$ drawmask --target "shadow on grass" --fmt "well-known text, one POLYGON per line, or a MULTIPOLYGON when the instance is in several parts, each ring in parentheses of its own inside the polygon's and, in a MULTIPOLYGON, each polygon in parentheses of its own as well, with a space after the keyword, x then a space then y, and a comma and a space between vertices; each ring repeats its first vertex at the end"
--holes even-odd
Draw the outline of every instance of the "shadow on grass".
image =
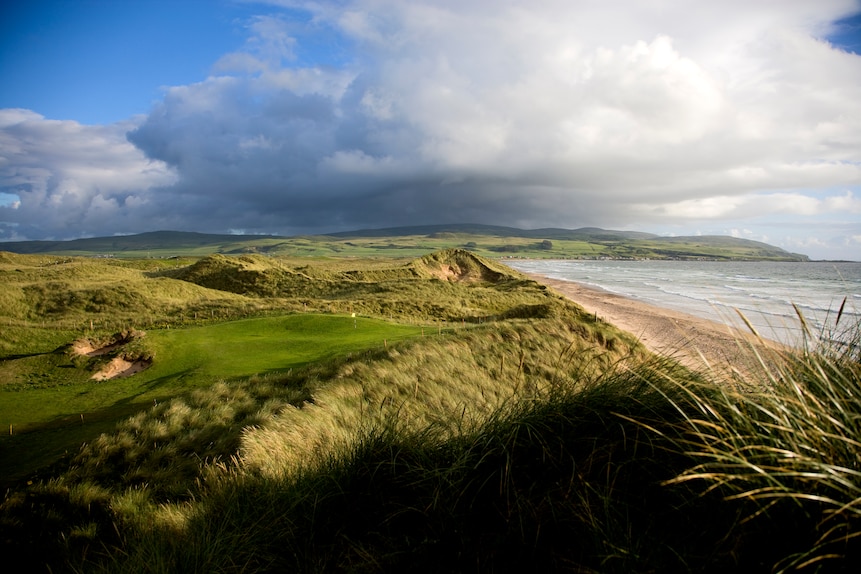
POLYGON ((158 396, 151 402, 134 402, 142 395, 150 394, 161 386, 181 377, 183 372, 154 380, 144 384, 139 392, 125 397, 106 407, 92 411, 64 414, 46 422, 10 427, 9 434, 0 436, 0 466, 3 470, 0 480, 0 490, 4 491, 22 483, 57 475, 56 471, 65 467, 73 457, 77 455, 82 445, 102 434, 114 431, 119 422, 137 413, 148 409, 177 395, 158 396))
POLYGON ((32 353, 18 354, 14 354, 10 355, 0 356, 0 362, 2 362, 20 359, 27 358, 49 355, 54 353, 57 351, 51 351, 49 352, 32 353))
POLYGON ((110 409, 110 413, 99 412, 85 414, 83 424, 78 416, 63 417, 47 423, 32 426, 28 430, 0 438, 0 467, 4 468, 0 481, 0 490, 17 487, 22 483, 55 476, 79 450, 82 444, 103 433, 114 429, 118 421, 143 409, 143 405, 131 405, 121 410, 110 409))

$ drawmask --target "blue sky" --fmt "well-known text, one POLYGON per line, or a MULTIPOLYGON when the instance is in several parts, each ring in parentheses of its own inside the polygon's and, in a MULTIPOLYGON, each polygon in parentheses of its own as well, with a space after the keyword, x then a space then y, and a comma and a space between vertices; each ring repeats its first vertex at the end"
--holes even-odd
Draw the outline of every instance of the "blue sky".
MULTIPOLYGON (((161 96, 164 87, 206 80, 220 56, 242 49, 248 39, 247 23, 256 15, 273 11, 264 4, 216 0, 29 0, 20 2, 6 2, 0 9, 0 47, 0 77, 7 79, 0 90, 0 108, 28 108, 52 119, 73 119, 84 124, 103 124, 124 120, 136 114, 145 114, 161 96)), ((304 37, 300 50, 306 64, 330 63, 343 53, 328 31, 315 30, 315 34, 304 37)), ((275 13, 296 23, 295 32, 301 31, 308 23, 309 13, 280 7, 275 13)))
POLYGON ((162 94, 162 87, 205 80, 213 63, 223 54, 240 48, 246 38, 237 20, 249 16, 243 5, 191 0, 171 1, 149 0, 29 0, 4 3, 0 20, 2 43, 0 74, 5 80, 0 91, 0 106, 7 108, 27 108, 53 119, 72 119, 87 124, 103 124, 124 120, 136 114, 145 114, 162 94))
POLYGON ((415 224, 475 222, 532 228, 596 226, 680 235, 721 234, 757 239, 818 258, 861 259, 861 4, 857 0, 785 1, 498 0, 182 1, 33 0, 0 6, 0 240, 62 238, 142 232, 155 229, 290 234, 415 224))

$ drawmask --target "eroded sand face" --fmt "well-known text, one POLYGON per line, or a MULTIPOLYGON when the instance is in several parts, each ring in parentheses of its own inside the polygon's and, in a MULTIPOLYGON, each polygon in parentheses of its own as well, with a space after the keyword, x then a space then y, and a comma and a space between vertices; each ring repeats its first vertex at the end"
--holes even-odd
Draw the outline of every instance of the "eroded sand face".
MULTIPOLYGON (((143 359, 129 360, 121 355, 113 359, 103 368, 93 375, 91 379, 99 381, 129 377, 150 367, 153 361, 143 359)), ((88 339, 80 339, 72 342, 72 352, 77 355, 82 356, 95 357, 102 356, 122 347, 132 340, 134 336, 122 337, 106 345, 98 345, 88 339)))
POLYGON ((72 344, 72 351, 77 355, 84 355, 91 357, 102 356, 117 348, 121 347, 123 343, 115 343, 103 346, 97 347, 90 341, 86 339, 79 339, 72 344))

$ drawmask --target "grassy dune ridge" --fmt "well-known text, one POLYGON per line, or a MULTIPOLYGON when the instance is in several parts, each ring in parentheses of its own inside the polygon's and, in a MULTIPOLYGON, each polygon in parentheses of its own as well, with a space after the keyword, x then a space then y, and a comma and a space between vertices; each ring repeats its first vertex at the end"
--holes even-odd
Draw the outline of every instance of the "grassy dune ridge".
MULTIPOLYGON (((425 259, 396 261, 280 260, 259 256, 226 257, 217 255, 197 260, 130 260, 4 255, 0 269, 5 283, 0 350, 0 418, 14 436, 0 437, 0 461, 9 466, 24 456, 38 465, 79 443, 88 424, 103 431, 112 419, 128 415, 152 403, 224 379, 281 371, 326 358, 428 331, 477 324, 503 312, 529 313, 529 307, 555 300, 533 283, 511 274, 500 275, 497 283, 469 281, 469 269, 495 264, 477 264, 463 252, 451 251, 445 272, 463 267, 462 277, 453 282, 433 278, 425 259), (104 384, 90 380, 95 371, 114 356, 132 353, 128 346, 102 357, 87 359, 72 356, 67 348, 74 339, 105 340, 131 328, 146 331, 137 354, 155 356, 151 369, 133 377, 104 384), (304 277, 298 288, 290 278, 304 277)), ((6 477, 20 474, 10 469, 6 477)))
MULTIPOLYGON (((111 431, 87 436, 86 444, 41 478, 9 490, 0 508, 0 541, 32 571, 140 572, 505 571, 856 571, 861 564, 861 369, 856 349, 803 348, 793 352, 773 351, 749 380, 723 380, 717 372, 696 373, 647 352, 638 342, 546 288, 501 265, 458 249, 409 260, 297 260, 244 256, 168 262, 83 262, 70 288, 77 292, 110 282, 116 264, 130 289, 165 296, 155 285, 190 285, 196 296, 173 307, 136 303, 153 326, 142 340, 155 355, 150 374, 202 353, 181 345, 182 337, 200 342, 202 348, 255 345, 255 334, 282 333, 287 322, 319 352, 286 368, 259 368, 284 350, 277 337, 259 337, 259 354, 231 362, 229 355, 216 371, 199 373, 199 383, 119 421, 111 431), (379 329, 369 340, 353 339, 361 329, 379 329)), ((97 337, 87 323, 109 322, 112 311, 43 307, 10 318, 26 347, 48 355, 56 340, 73 334, 97 337), (49 344, 30 340, 55 332, 49 344)), ((35 274, 21 258, 12 263, 21 290, 35 274)), ((27 361, 39 359, 8 354, 0 370, 27 361)), ((36 391, 25 387, 1 395, 36 391)), ((101 385, 121 388, 117 379, 101 385)))

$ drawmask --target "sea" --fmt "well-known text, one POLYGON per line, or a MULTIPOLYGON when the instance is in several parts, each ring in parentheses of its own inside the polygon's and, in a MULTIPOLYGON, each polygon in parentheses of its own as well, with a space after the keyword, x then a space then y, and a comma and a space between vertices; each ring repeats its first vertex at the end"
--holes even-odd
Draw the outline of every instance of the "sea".
POLYGON ((533 273, 559 280, 576 282, 657 306, 682 312, 749 330, 741 314, 761 336, 787 344, 797 346, 811 339, 845 341, 858 333, 861 322, 861 262, 775 262, 576 260, 507 260, 506 264, 522 272, 533 273))

